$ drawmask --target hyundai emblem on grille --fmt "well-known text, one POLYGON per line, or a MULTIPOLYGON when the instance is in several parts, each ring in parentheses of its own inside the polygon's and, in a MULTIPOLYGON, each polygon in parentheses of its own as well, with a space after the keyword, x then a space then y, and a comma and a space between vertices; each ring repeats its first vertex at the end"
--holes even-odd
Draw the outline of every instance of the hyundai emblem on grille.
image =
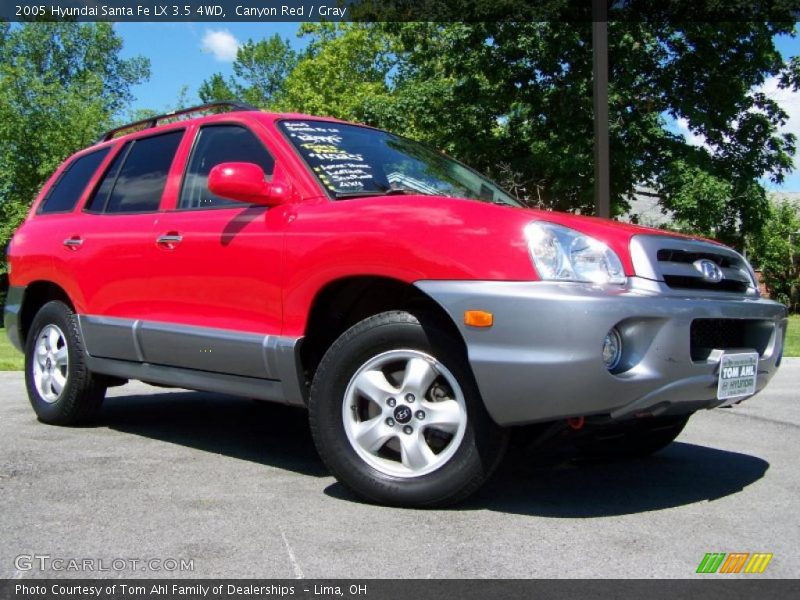
POLYGON ((710 260, 706 259, 699 259, 692 264, 701 274, 703 279, 708 282, 719 283, 724 278, 724 274, 717 264, 710 260))

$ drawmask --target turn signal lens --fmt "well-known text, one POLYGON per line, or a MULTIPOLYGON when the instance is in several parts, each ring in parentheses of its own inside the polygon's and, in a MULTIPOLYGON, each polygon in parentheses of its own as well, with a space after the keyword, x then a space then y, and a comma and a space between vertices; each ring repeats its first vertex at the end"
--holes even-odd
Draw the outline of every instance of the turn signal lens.
POLYGON ((493 324, 493 314, 489 312, 480 310, 467 310, 464 314, 464 321, 466 325, 476 327, 491 327, 493 324))

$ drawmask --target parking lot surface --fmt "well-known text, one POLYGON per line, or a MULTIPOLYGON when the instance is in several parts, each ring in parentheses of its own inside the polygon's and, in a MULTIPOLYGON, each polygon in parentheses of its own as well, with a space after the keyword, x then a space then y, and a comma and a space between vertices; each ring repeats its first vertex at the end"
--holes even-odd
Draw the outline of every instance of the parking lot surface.
POLYGON ((800 573, 800 434, 800 359, 788 359, 766 391, 738 408, 702 412, 694 416, 678 441, 651 458, 614 463, 580 464, 557 452, 543 457, 517 450, 508 457, 497 476, 476 496, 450 510, 422 511, 377 507, 360 502, 328 474, 314 451, 304 411, 213 394, 161 389, 136 382, 111 390, 97 425, 64 429, 38 423, 27 403, 22 373, 0 372, 0 577, 127 577, 410 578, 695 577, 695 570, 706 552, 769 552, 775 555, 763 574, 745 577, 798 577, 800 573), (18 568, 20 554, 99 560, 108 568, 113 559, 192 559, 191 572, 122 569, 96 573, 18 568))

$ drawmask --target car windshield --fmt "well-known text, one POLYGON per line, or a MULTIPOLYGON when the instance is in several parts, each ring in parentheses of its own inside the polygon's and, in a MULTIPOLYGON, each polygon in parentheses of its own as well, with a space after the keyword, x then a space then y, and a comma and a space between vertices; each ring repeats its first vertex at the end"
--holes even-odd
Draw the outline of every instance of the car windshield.
POLYGON ((323 186, 336 198, 406 194, 437 195, 470 199, 520 207, 519 202, 492 182, 471 169, 444 155, 408 139, 363 126, 313 120, 284 120, 278 124, 323 186))

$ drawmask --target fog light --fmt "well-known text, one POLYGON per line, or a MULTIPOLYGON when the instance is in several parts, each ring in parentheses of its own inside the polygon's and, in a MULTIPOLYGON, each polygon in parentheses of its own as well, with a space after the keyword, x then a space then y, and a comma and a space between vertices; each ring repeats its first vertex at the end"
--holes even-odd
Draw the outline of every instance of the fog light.
POLYGON ((602 357, 605 364, 608 370, 612 371, 619 365, 622 355, 622 340, 617 328, 612 328, 606 335, 603 342, 602 357))

